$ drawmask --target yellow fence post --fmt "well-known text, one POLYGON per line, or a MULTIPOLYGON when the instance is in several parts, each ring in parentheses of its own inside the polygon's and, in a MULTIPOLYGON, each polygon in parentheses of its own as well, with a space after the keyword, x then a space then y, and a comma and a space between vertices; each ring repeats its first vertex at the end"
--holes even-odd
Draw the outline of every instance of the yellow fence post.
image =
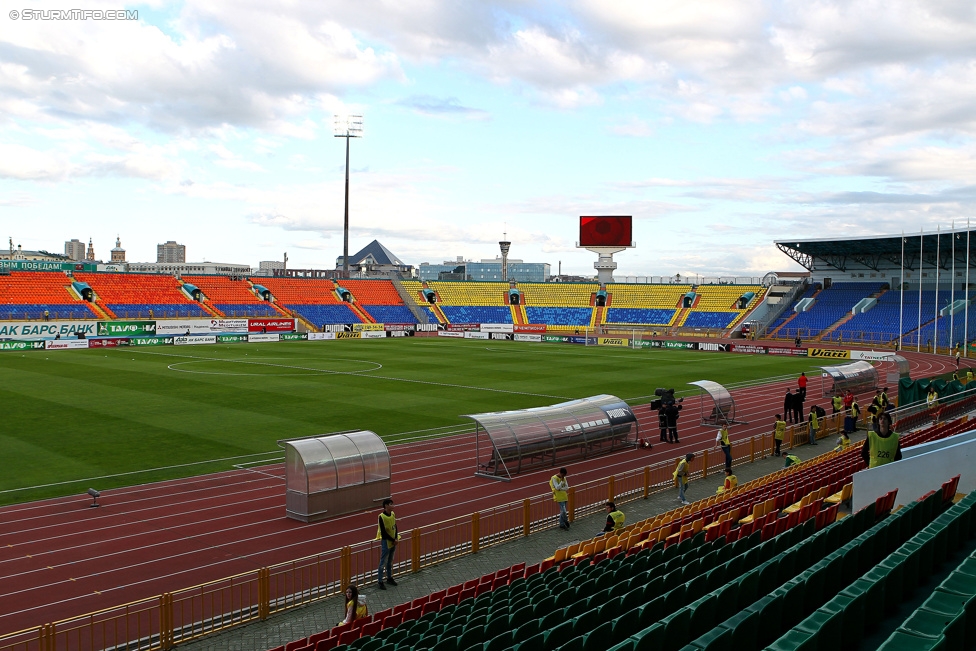
POLYGON ((567 501, 568 518, 571 523, 575 521, 575 487, 570 487, 568 491, 568 503, 567 501))
POLYGON ((39 629, 39 651, 52 651, 54 647, 53 638, 54 640, 53 629, 53 624, 44 624, 39 629))
POLYGON ((340 556, 340 589, 345 591, 345 586, 348 586, 351 582, 351 549, 349 546, 345 546, 341 549, 340 556))
POLYGON ((472 513, 471 528, 471 547, 472 553, 478 553, 480 546, 480 512, 476 512, 472 513))
POLYGON ((794 424, 789 430, 789 449, 793 449, 794 447, 796 427, 794 424))
POLYGON ((612 474, 608 479, 608 501, 615 501, 615 478, 612 474))
POLYGON ((259 608, 259 617, 262 621, 270 615, 270 568, 261 568, 258 575, 259 599, 258 610, 259 608))
POLYGON ((750 461, 751 463, 755 461, 755 436, 753 436, 750 440, 750 461))
POLYGON ((531 514, 531 502, 529 498, 523 500, 523 536, 530 536, 531 514))
POLYGON ((643 491, 643 498, 646 499, 649 497, 650 481, 650 470, 649 466, 645 466, 643 476, 644 474, 643 491))
POLYGON ((411 549, 412 553, 411 558, 411 571, 415 573, 420 571, 421 543, 421 533, 418 527, 412 530, 411 541, 411 549))
POLYGON ((173 646, 174 637, 173 630, 172 593, 163 593, 159 598, 159 630, 160 648, 165 651, 173 646))

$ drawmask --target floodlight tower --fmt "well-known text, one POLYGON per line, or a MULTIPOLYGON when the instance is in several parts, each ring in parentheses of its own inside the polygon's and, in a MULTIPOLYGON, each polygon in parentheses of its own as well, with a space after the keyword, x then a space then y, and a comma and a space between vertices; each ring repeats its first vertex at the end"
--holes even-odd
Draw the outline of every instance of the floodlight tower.
MULTIPOLYGON (((508 281, 507 266, 508 255, 510 250, 511 242, 506 240, 499 242, 500 249, 502 258, 501 263, 501 281, 508 281)), ((507 236, 505 232, 502 237, 507 236)))
POLYGON ((348 275, 349 264, 348 258, 349 222, 349 144, 350 138, 363 137, 363 115, 334 115, 334 137, 346 139, 345 164, 345 186, 344 219, 343 266, 344 275, 348 275))

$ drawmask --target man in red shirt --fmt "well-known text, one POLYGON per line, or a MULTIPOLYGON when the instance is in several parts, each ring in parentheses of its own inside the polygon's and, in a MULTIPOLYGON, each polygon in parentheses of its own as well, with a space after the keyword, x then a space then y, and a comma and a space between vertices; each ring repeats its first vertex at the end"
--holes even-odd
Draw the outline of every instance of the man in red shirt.
POLYGON ((843 401, 845 412, 850 412, 851 407, 854 401, 854 396, 851 390, 847 390, 845 395, 843 401))
POLYGON ((801 400, 805 400, 806 394, 806 389, 808 380, 806 376, 805 377, 805 372, 801 372, 800 376, 798 379, 798 392, 801 397, 801 400))

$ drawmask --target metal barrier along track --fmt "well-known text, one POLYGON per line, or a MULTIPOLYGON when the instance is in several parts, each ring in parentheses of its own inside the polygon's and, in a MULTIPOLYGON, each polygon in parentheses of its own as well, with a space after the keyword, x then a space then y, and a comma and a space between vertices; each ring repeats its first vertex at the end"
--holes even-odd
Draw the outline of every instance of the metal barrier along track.
MULTIPOLYGON (((176 645, 341 593, 350 582, 368 583, 374 577, 379 554, 378 541, 367 541, 108 609, 0 636, 0 651, 165 651, 176 645)), ((404 532, 395 561, 397 572, 416 572, 439 563, 557 526, 557 508, 548 493, 404 532)), ((622 504, 673 488, 673 460, 660 462, 569 488, 569 512, 572 519, 600 512, 608 499, 622 504)), ((733 442, 734 466, 768 457, 775 447, 771 433, 764 433, 733 442)), ((715 447, 697 453, 691 469, 693 478, 704 479, 724 467, 724 456, 715 447)), ((784 451, 807 441, 806 424, 789 426, 783 441, 784 451)), ((842 414, 824 417, 819 438, 833 436, 842 427, 842 414)), ((975 394, 946 406, 957 410, 976 406, 975 394)))

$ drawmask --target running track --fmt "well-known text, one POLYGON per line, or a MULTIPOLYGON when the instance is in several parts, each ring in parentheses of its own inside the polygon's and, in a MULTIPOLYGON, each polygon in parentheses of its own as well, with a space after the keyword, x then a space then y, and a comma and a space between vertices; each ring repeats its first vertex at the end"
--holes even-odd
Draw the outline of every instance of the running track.
MULTIPOLYGON (((16 631, 370 539, 375 534, 375 512, 359 513, 309 525, 285 518, 282 464, 251 471, 240 470, 104 491, 98 509, 88 509, 89 497, 72 496, 0 508, 0 634, 16 631)), ((401 531, 544 493, 551 468, 519 475, 510 484, 474 477, 474 435, 461 435, 391 447, 393 470, 392 491, 397 500, 401 531)), ((629 450, 571 465, 570 481, 576 485, 713 446, 715 428, 699 426, 700 398, 686 398, 679 426, 681 445, 658 444, 657 416, 646 406, 636 407, 642 436, 654 442, 654 450, 629 450)), ((783 396, 796 382, 791 381, 732 391, 739 419, 750 423, 733 428, 732 440, 770 430, 774 413, 781 411, 783 396)), ((911 361, 913 377, 934 375, 952 368, 951 360, 924 354, 902 353, 911 361)), ((818 400, 819 381, 812 377, 806 406, 817 402, 827 407, 826 400, 818 400)))

